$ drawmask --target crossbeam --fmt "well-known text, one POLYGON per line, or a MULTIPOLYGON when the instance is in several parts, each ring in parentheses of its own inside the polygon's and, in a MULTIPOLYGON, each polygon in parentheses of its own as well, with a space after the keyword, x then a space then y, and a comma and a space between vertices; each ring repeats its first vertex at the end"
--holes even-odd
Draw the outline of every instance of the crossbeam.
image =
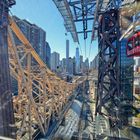
POLYGON ((73 19, 73 15, 72 14, 68 3, 67 0, 53 0, 53 1, 61 14, 64 20, 64 24, 67 31, 68 32, 70 32, 74 41, 74 42, 78 42, 79 44, 79 41, 75 25, 73 19))
POLYGON ((70 95, 71 96, 76 85, 74 84, 67 83, 59 78, 47 68, 47 67, 38 55, 30 43, 24 35, 11 17, 9 17, 10 26, 8 28, 8 43, 9 51, 10 69, 11 75, 18 83, 18 95, 14 96, 13 95, 14 112, 15 120, 16 120, 15 124, 17 128, 17 140, 26 139, 33 139, 33 135, 39 130, 44 136, 47 132, 50 124, 50 120, 55 120, 60 118, 61 112, 64 108, 67 103, 70 95), (21 41, 22 45, 16 45, 14 34, 21 41), (36 61, 36 65, 33 65, 32 61, 36 61))

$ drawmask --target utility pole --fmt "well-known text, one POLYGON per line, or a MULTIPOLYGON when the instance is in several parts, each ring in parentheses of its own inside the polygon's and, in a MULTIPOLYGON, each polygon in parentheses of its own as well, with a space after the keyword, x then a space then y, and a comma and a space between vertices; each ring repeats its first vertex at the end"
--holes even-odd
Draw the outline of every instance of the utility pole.
POLYGON ((7 43, 8 37, 8 30, 7 32, 9 22, 8 21, 8 15, 9 7, 11 7, 14 3, 15 5, 15 1, 11 0, 0 0, 0 136, 10 137, 11 138, 15 138, 15 135, 14 130, 15 132, 14 123, 14 117, 13 106, 11 89, 10 85, 10 71, 9 66, 8 49, 8 41, 7 43))

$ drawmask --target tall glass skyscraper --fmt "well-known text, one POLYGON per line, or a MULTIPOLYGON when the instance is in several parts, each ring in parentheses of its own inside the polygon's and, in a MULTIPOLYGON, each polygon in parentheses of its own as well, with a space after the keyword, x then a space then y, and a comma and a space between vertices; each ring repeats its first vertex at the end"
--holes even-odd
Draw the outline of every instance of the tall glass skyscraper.
POLYGON ((123 39, 121 42, 120 55, 120 86, 121 90, 123 97, 122 95, 123 100, 131 100, 129 101, 133 100, 133 73, 134 59, 130 57, 127 57, 126 52, 126 47, 127 39, 123 39))
POLYGON ((55 72, 57 72, 57 70, 59 69, 60 63, 59 65, 60 61, 60 57, 59 53, 55 52, 54 51, 51 55, 51 70, 55 72))
MULTIPOLYGON (((15 16, 13 16, 13 17, 17 24, 20 29, 29 41, 35 50, 41 58, 43 60, 46 58, 43 58, 43 53, 45 48, 46 42, 46 32, 41 28, 36 25, 31 23, 24 19, 21 19, 15 16)), ((19 45, 21 42, 18 40, 16 36, 15 37, 15 41, 16 45, 19 45)), ((35 63, 34 63, 35 65, 37 64, 35 63)))
POLYGON ((46 57, 45 61, 46 59, 46 63, 49 69, 50 67, 51 69, 51 50, 50 46, 48 42, 46 42, 46 48, 45 52, 46 50, 45 54, 46 52, 45 59, 46 57))
MULTIPOLYGON (((22 32, 29 41, 35 50, 42 60, 46 63, 46 54, 43 53, 46 52, 46 32, 42 29, 36 25, 31 23, 24 19, 21 19, 15 16, 13 16, 13 17, 16 22, 16 23, 22 32)), ((15 95, 19 94, 18 93, 18 88, 17 81, 11 76, 12 89, 12 93, 15 95)), ((21 44, 20 40, 15 36, 17 35, 14 35, 15 43, 16 45, 20 45, 21 44)), ((37 65, 37 63, 32 57, 32 65, 37 65)), ((23 61, 23 65, 26 65, 27 61, 25 58, 23 61)))
POLYGON ((66 40, 66 72, 69 72, 69 40, 66 40))
POLYGON ((78 74, 80 71, 80 59, 79 52, 79 48, 77 46, 76 51, 76 73, 78 74))

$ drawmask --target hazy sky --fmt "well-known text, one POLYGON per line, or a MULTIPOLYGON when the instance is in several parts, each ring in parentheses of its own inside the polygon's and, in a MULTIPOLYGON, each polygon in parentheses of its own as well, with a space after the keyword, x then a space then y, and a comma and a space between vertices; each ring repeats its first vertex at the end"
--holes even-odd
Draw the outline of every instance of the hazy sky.
MULTIPOLYGON (((70 55, 71 57, 75 56, 75 52, 76 48, 78 45, 74 43, 69 32, 67 36, 65 36, 66 31, 64 27, 64 22, 62 17, 61 16, 52 0, 16 0, 16 5, 11 8, 11 10, 12 14, 18 16, 19 18, 28 20, 29 22, 34 23, 46 31, 46 41, 49 42, 51 49, 52 52, 55 51, 59 53, 60 53, 60 57, 62 58, 66 57, 65 53, 66 51, 65 47, 66 42, 66 38, 70 40, 70 55)), ((89 59, 91 60, 94 58, 97 53, 97 40, 93 42, 91 49, 91 54, 89 59)), ((82 49, 82 54, 84 57, 85 59, 85 49, 83 36, 82 33, 79 37, 81 49, 82 49)), ((86 44, 87 44, 86 55, 88 58, 89 54, 89 48, 90 44, 91 34, 88 34, 88 39, 86 44)), ((77 29, 79 29, 81 25, 77 25, 77 29)), ((81 55, 81 50, 80 53, 81 55)))

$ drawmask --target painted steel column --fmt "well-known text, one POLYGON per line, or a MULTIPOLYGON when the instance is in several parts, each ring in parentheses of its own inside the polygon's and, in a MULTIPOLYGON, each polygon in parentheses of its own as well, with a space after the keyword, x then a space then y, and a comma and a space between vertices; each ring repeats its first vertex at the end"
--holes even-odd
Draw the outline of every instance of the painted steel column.
POLYGON ((14 117, 13 108, 12 97, 10 81, 10 71, 9 66, 8 49, 7 37, 8 19, 8 2, 5 0, 0 0, 0 135, 13 138, 15 137, 14 128, 14 117))
POLYGON ((116 127, 118 124, 117 120, 118 118, 118 110, 120 102, 120 79, 119 60, 119 52, 120 48, 119 39, 120 35, 119 26, 119 11, 114 9, 112 9, 108 11, 103 13, 99 16, 99 29, 98 33, 99 41, 99 65, 98 84, 97 102, 96 107, 96 115, 97 113, 102 114, 104 114, 108 115, 110 122, 111 127, 116 127), (104 112, 103 109, 107 110, 104 112), (109 114, 106 114, 106 111, 107 113, 109 114))

